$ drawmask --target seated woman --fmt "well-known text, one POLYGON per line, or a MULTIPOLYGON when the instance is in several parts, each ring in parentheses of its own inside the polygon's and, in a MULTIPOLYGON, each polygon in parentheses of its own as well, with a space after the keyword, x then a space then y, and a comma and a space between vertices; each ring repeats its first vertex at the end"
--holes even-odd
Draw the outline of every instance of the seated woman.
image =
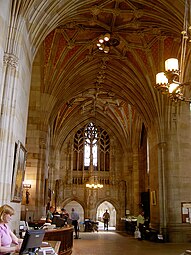
POLYGON ((11 216, 14 214, 14 210, 11 206, 7 205, 4 205, 0 207, 0 255, 5 254, 9 254, 13 252, 19 252, 20 248, 20 244, 18 244, 22 241, 18 239, 14 233, 13 233, 8 225, 9 221, 11 220, 11 216), (11 244, 16 244, 13 246, 11 246, 11 244))

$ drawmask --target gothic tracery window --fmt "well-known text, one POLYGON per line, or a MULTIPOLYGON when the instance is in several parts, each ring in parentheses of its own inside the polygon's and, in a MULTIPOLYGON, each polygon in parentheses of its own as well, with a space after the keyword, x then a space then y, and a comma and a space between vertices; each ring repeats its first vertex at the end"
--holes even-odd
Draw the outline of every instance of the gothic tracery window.
POLYGON ((73 166, 73 170, 76 171, 86 171, 89 169, 91 157, 91 151, 92 153, 92 158, 94 169, 94 170, 101 171, 109 171, 110 167, 110 141, 109 136, 105 130, 99 126, 97 126, 93 123, 89 123, 89 124, 78 130, 75 135, 74 140, 74 145, 73 166))
POLYGON ((90 166, 90 156, 92 151, 93 161, 93 166, 97 167, 97 161, 98 145, 97 147, 98 141, 98 136, 97 127, 92 123, 91 123, 85 128, 84 135, 84 165, 86 166, 90 166))

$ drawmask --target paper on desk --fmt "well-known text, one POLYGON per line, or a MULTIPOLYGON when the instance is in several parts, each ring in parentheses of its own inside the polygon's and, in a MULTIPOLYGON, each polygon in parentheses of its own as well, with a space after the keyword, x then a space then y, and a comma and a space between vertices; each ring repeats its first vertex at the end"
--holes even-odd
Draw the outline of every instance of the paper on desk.
POLYGON ((51 247, 41 247, 38 252, 39 255, 43 254, 42 255, 50 254, 54 255, 52 254, 56 255, 55 250, 51 247))
POLYGON ((39 250, 38 254, 42 254, 41 253, 44 255, 49 254, 56 254, 54 249, 52 247, 48 242, 42 242, 42 245, 39 250))

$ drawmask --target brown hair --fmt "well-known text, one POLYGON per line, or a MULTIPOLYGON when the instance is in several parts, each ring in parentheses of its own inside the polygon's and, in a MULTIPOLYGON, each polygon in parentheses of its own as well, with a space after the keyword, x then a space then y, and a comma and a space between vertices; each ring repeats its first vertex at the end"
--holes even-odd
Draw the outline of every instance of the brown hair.
POLYGON ((10 206, 6 204, 0 207, 0 222, 4 221, 3 220, 3 216, 6 214, 8 214, 13 215, 14 213, 14 209, 10 206))

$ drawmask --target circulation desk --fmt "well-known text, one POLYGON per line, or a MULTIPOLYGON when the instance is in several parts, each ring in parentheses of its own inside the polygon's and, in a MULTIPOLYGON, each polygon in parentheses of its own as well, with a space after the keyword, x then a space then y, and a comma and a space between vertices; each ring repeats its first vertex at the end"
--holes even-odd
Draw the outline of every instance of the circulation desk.
POLYGON ((73 227, 62 227, 64 228, 51 229, 45 230, 45 234, 43 242, 44 241, 61 241, 61 242, 59 250, 59 255, 68 255, 72 254, 73 240, 73 227))

